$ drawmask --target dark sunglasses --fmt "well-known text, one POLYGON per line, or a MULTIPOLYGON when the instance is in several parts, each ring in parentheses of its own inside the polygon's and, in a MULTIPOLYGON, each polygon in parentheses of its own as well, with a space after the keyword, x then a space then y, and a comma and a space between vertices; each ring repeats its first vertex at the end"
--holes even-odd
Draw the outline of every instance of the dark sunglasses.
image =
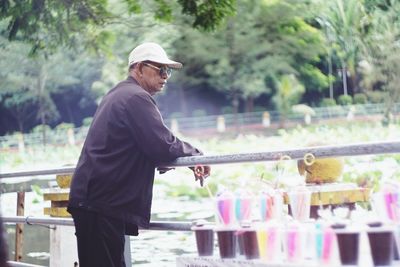
POLYGON ((162 78, 165 74, 168 78, 169 77, 172 75, 172 69, 166 66, 158 67, 152 64, 147 62, 143 62, 143 66, 144 65, 159 71, 159 74, 162 78))

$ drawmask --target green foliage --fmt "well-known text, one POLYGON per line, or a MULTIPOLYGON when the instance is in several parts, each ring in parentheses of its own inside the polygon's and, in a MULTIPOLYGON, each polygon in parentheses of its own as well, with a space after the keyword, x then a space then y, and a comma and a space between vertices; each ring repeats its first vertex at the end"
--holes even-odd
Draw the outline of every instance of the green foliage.
POLYGON ((231 106, 225 106, 221 108, 221 114, 233 114, 233 107, 231 106))
POLYGON ((48 125, 39 125, 35 126, 35 127, 31 129, 31 133, 42 133, 43 131, 50 132, 51 132, 51 127, 48 125))
POLYGON ((88 118, 84 118, 82 121, 82 126, 90 126, 91 122, 92 124, 93 118, 94 117, 86 117, 88 118))
POLYGON ((322 107, 325 107, 336 106, 336 101, 335 99, 327 98, 323 98, 320 103, 321 108, 322 107))
POLYGON ((387 97, 387 93, 386 92, 376 91, 369 91, 371 92, 367 92, 368 101, 372 103, 384 103, 387 97))
POLYGON ((328 76, 322 73, 320 69, 317 68, 317 67, 310 64, 305 64, 301 67, 300 71, 302 80, 306 86, 307 87, 307 91, 311 91, 322 92, 327 88, 328 88, 329 84, 328 76))
POLYGON ((68 130, 68 129, 72 129, 76 127, 75 126, 73 123, 61 123, 54 128, 56 132, 57 131, 62 132, 68 130))
POLYGON ((41 202, 43 195, 43 193, 41 189, 38 185, 31 185, 31 189, 35 194, 34 199, 33 197, 32 203, 36 204, 41 202))
POLYGON ((203 109, 195 109, 197 110, 193 110, 192 115, 194 117, 199 117, 206 116, 207 114, 207 112, 203 109))
POLYGON ((235 6, 236 0, 212 0, 208 1, 188 0, 178 0, 178 2, 182 7, 182 13, 190 15, 194 17, 193 26, 197 28, 200 28, 208 31, 213 30, 225 20, 227 16, 233 15, 235 12, 235 6))
POLYGON ((353 102, 353 100, 351 96, 349 95, 340 95, 338 98, 338 104, 341 105, 351 105, 353 102))
MULTIPOLYGON (((21 39, 32 43, 32 54, 42 49, 56 49, 60 44, 80 46, 75 37, 81 33, 85 33, 83 40, 86 45, 99 48, 105 48, 104 43, 108 25, 130 23, 127 21, 132 20, 132 16, 142 12, 142 6, 148 4, 133 0, 126 0, 122 2, 110 3, 106 0, 63 0, 45 1, 41 0, 29 1, 15 1, 3 0, 0 12, 0 21, 8 21, 6 33, 9 40, 21 39), (113 5, 120 6, 125 5, 129 16, 124 18, 120 15, 120 10, 113 5)), ((214 0, 205 2, 194 0, 176 0, 182 8, 182 13, 194 17, 193 27, 208 30, 213 30, 225 20, 227 16, 234 14, 235 10, 235 0, 214 0)), ((153 0, 151 11, 156 19, 170 22, 173 17, 174 2, 162 0, 153 0)))
POLYGON ((262 112, 267 110, 267 108, 263 106, 257 106, 259 105, 255 106, 253 111, 256 112, 262 112))
POLYGON ((274 103, 277 109, 283 116, 287 116, 291 111, 292 106, 296 104, 300 101, 302 95, 305 91, 304 86, 298 81, 294 75, 283 75, 277 85, 278 89, 276 93, 273 98, 274 103))
POLYGON ((353 98, 354 104, 366 104, 367 102, 367 96, 365 94, 361 93, 356 93, 358 94, 354 94, 353 98))
POLYGON ((62 0, 50 1, 14 1, 10 2, 6 0, 3 4, 0 14, 0 20, 8 20, 7 35, 10 40, 21 39, 31 42, 33 46, 32 51, 34 52, 45 47, 55 47, 61 43, 69 43, 74 42, 73 34, 89 28, 91 26, 102 26, 110 16, 106 6, 107 1, 103 0, 74 0, 66 1, 62 0))

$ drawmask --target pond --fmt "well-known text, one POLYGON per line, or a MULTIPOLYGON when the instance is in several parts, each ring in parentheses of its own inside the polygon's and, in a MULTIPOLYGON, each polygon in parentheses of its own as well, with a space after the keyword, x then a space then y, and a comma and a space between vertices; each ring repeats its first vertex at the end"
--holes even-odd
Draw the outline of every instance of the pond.
MULTIPOLYGON (((180 255, 191 256, 196 255, 196 248, 194 236, 191 232, 179 231, 140 231, 139 237, 130 237, 131 242, 132 262, 134 266, 150 267, 151 266, 175 266, 176 262, 176 257, 180 255)), ((165 196, 162 192, 162 186, 155 185, 152 213, 152 220, 163 221, 192 221, 200 219, 213 220, 213 204, 211 200, 207 198, 198 200, 191 200, 187 197, 178 197, 174 198, 165 196)), ((24 225, 24 241, 23 262, 47 266, 49 265, 49 231, 46 227, 34 225, 24 225)), ((43 207, 50 205, 41 201, 35 203, 38 197, 34 192, 27 192, 25 203, 25 215, 39 216, 43 216, 43 207)), ((15 216, 16 212, 16 193, 7 193, 1 195, 1 214, 4 216, 15 216)), ((13 260, 14 256, 15 225, 6 225, 10 259, 13 260)))

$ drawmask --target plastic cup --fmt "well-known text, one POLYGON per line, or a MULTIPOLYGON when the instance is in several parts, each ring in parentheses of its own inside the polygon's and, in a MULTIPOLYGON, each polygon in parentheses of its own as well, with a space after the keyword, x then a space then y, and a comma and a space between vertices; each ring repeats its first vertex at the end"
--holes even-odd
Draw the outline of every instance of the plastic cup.
POLYGON ((307 221, 310 217, 311 195, 311 191, 310 191, 306 189, 302 189, 300 190, 295 190, 288 192, 290 207, 291 214, 294 219, 303 222, 307 221))
POLYGON ((257 235, 257 231, 256 230, 251 228, 246 228, 248 229, 241 229, 240 232, 240 238, 241 242, 239 242, 243 247, 243 253, 246 259, 257 259, 260 257, 258 243, 257 235))
POLYGON ((281 231, 277 224, 267 224, 260 232, 259 236, 260 236, 264 239, 262 243, 263 249, 262 257, 265 262, 270 262, 275 263, 281 261, 282 254, 281 251, 282 242, 281 231))
POLYGON ((336 235, 339 252, 340 259, 342 266, 357 266, 359 258, 359 242, 360 232, 354 230, 340 229, 333 229, 336 235))
POLYGON ((220 229, 216 229, 218 244, 221 259, 222 258, 235 258, 236 256, 236 246, 237 242, 236 235, 236 230, 234 229, 222 228, 220 229))
POLYGON ((393 230, 386 228, 382 228, 378 227, 376 228, 371 228, 367 230, 367 233, 369 241, 372 259, 375 266, 391 266, 394 256, 394 237, 393 230))
POLYGON ((206 226, 202 225, 204 226, 196 226, 192 227, 192 231, 194 231, 195 235, 197 250, 199 256, 211 256, 213 255, 214 245, 214 234, 213 227, 211 226, 206 226))
POLYGON ((305 247, 304 237, 305 239, 305 232, 300 229, 300 225, 289 225, 285 232, 284 239, 284 249, 285 247, 286 260, 291 263, 298 263, 303 261, 304 259, 305 247))
POLYGON ((217 216, 220 222, 224 225, 233 225, 235 222, 234 210, 235 200, 233 194, 229 192, 225 192, 221 194, 216 198, 216 206, 217 216))
POLYGON ((333 229, 328 226, 327 226, 317 223, 316 226, 315 237, 315 241, 316 253, 317 259, 320 263, 329 265, 332 259, 333 250, 335 233, 334 233, 333 229))
POLYGON ((252 206, 252 198, 250 194, 246 192, 239 191, 236 194, 234 209, 235 211, 235 217, 237 221, 237 222, 241 223, 242 222, 249 221, 251 216, 252 206))

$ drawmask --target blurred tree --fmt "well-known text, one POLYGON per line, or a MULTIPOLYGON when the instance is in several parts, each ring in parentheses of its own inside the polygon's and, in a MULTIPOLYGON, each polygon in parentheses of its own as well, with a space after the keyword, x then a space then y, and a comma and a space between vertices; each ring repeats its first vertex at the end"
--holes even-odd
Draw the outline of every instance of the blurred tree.
POLYGON ((48 54, 43 51, 32 56, 28 56, 31 45, 18 41, 10 42, 0 35, 0 98, 1 102, 13 115, 18 122, 18 128, 21 132, 25 130, 24 124, 28 121, 34 121, 31 119, 36 119, 43 125, 48 124, 57 120, 59 116, 59 112, 52 96, 59 94, 63 94, 63 100, 67 107, 71 108, 68 102, 73 95, 70 89, 77 86, 83 91, 78 94, 82 97, 72 100, 83 105, 90 95, 83 99, 84 91, 85 87, 88 93, 93 80, 99 78, 95 75, 99 72, 94 60, 89 57, 81 57, 77 55, 72 51, 64 48, 55 53, 48 54), (32 118, 33 114, 38 117, 32 118))
POLYGON ((400 2, 395 0, 389 0, 385 1, 378 1, 379 5, 373 10, 371 18, 372 24, 368 38, 366 41, 366 49, 364 52, 364 61, 360 68, 363 73, 363 83, 369 85, 367 89, 380 89, 386 92, 386 104, 385 121, 390 122, 393 112, 394 104, 400 100, 400 87, 399 89, 400 80, 400 20, 399 16, 400 12, 400 2))
POLYGON ((292 73, 306 80, 311 85, 309 90, 318 90, 327 85, 327 77, 319 71, 315 65, 319 60, 319 55, 324 51, 321 44, 322 38, 320 32, 305 22, 308 15, 307 9, 310 9, 306 1, 281 0, 268 2, 250 1, 241 1, 237 8, 238 12, 237 16, 233 18, 223 32, 215 34, 220 40, 221 45, 209 51, 217 51, 216 54, 221 55, 216 62, 210 62, 206 68, 216 88, 226 92, 231 96, 233 105, 236 111, 240 99, 247 99, 246 111, 252 111, 253 99, 261 95, 274 93, 274 84, 264 82, 266 78, 272 81, 277 81, 281 75, 292 73))
POLYGON ((367 27, 369 23, 367 14, 365 11, 363 3, 361 0, 334 0, 330 1, 320 1, 320 5, 324 7, 319 9, 320 13, 318 16, 321 25, 325 28, 324 32, 331 43, 332 41, 332 47, 341 62, 341 67, 339 75, 342 77, 344 94, 348 94, 348 89, 347 80, 349 76, 351 82, 350 87, 353 91, 355 93, 360 91, 358 84, 359 79, 357 69, 357 64, 360 59, 360 52, 363 48, 363 38, 365 38, 367 27))
MULTIPOLYGON (((128 21, 121 19, 121 13, 112 11, 119 11, 131 15, 136 14, 141 12, 141 6, 148 2, 143 3, 138 0, 125 0, 121 2, 102 0, 59 0, 47 1, 43 0, 21 1, 1 0, 0 19, 7 21, 8 25, 6 33, 9 40, 21 39, 32 43, 32 52, 34 53, 37 49, 48 48, 54 48, 61 44, 71 45, 75 44, 77 34, 84 32, 86 33, 86 40, 88 44, 96 46, 101 46, 102 42, 107 40, 109 34, 104 29, 105 25, 120 23, 130 23, 134 17, 130 16, 128 21), (112 5, 120 5, 124 5, 124 9, 116 9, 112 5)), ((181 13, 193 17, 192 27, 208 30, 214 30, 228 16, 234 13, 234 4, 235 0, 210 0, 205 2, 197 0, 176 0, 181 8, 181 13)), ((177 3, 163 0, 153 0, 151 3, 153 8, 152 10, 154 18, 166 21, 171 21, 173 17, 173 6, 177 3)))
POLYGON ((273 100, 277 110, 280 112, 280 127, 284 127, 284 124, 287 117, 291 112, 293 105, 298 104, 300 100, 302 95, 305 91, 304 87, 296 78, 293 74, 289 75, 283 75, 280 79, 277 85, 277 93, 274 95, 273 100))

